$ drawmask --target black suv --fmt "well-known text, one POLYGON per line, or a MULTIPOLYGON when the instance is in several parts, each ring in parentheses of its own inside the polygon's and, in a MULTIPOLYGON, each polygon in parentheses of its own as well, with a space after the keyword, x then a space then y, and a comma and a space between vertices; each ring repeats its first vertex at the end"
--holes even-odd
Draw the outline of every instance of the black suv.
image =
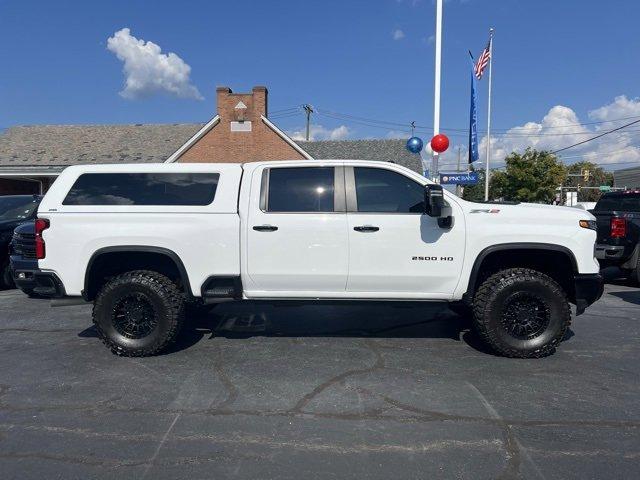
POLYGON ((35 236, 35 222, 30 222, 19 225, 14 231, 13 239, 10 245, 10 265, 15 285, 25 293, 30 296, 34 296, 35 283, 34 274, 38 268, 38 262, 36 257, 35 236))
POLYGON ((602 267, 615 266, 624 270, 634 282, 640 283, 640 190, 613 192, 604 194, 591 212, 597 219, 597 237, 595 254, 602 267))
POLYGON ((11 196, 0 196, 0 287, 9 288, 13 288, 14 284, 10 267, 9 258, 9 245, 13 236, 14 229, 21 224, 35 219, 37 214, 37 209, 43 196, 35 195, 13 195, 11 196))

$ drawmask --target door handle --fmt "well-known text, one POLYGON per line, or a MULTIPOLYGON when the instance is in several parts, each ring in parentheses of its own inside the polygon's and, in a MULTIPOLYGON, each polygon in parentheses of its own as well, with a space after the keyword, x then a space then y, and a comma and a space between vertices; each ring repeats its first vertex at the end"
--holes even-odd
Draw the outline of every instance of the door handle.
POLYGON ((277 231, 278 227, 277 226, 267 225, 260 225, 258 226, 253 226, 253 230, 261 232, 268 232, 277 231))
POLYGON ((360 232, 375 232, 379 230, 379 227, 375 226, 365 225, 363 226, 358 226, 354 227, 354 230, 360 232))

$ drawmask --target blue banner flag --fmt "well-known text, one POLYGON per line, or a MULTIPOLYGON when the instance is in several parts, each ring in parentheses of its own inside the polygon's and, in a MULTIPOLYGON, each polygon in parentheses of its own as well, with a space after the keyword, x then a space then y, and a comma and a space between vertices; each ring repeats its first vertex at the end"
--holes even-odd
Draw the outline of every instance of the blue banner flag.
POLYGON ((479 159, 478 150, 477 125, 477 111, 476 106, 477 102, 476 85, 475 66, 473 60, 473 56, 471 56, 471 99, 470 114, 469 137, 469 143, 468 148, 469 156, 468 163, 471 164, 479 159))
POLYGON ((478 176, 477 172, 471 172, 469 173, 444 173, 440 174, 440 184, 445 185, 474 185, 478 183, 478 176))

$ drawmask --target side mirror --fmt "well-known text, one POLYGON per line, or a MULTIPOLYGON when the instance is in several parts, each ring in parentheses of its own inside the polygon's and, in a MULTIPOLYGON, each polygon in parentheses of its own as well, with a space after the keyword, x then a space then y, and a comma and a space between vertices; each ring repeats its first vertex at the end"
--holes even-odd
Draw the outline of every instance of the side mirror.
POLYGON ((442 216, 443 209, 445 205, 444 201, 443 188, 441 185, 429 184, 425 188, 425 214, 429 216, 438 218, 442 216))

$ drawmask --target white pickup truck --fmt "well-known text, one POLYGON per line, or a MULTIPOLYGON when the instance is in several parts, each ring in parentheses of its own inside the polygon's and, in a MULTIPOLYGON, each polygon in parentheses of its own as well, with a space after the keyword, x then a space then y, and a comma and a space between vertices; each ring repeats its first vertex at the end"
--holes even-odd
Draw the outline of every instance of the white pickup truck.
POLYGON ((391 163, 363 161, 311 161, 305 160, 234 164, 167 164, 76 166, 65 169, 40 204, 36 226, 37 271, 33 272, 40 292, 60 297, 75 297, 94 303, 93 321, 105 344, 116 354, 132 356, 152 355, 166 348, 177 336, 185 319, 185 303, 253 299, 399 301, 449 301, 453 310, 468 312, 480 337, 498 354, 513 357, 540 357, 553 353, 570 325, 572 302, 578 314, 602 295, 603 284, 594 255, 595 221, 589 213, 570 208, 527 204, 483 204, 464 201, 412 171, 391 163))

